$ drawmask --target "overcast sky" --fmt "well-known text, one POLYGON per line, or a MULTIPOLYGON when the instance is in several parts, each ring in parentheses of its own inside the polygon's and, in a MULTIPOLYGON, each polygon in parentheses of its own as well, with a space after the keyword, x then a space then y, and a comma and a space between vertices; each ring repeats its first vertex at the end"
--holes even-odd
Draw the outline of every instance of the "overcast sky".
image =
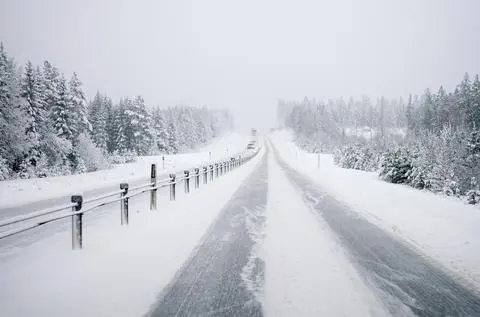
POLYGON ((148 104, 167 106, 179 103, 231 108, 236 116, 238 125, 265 127, 271 124, 278 98, 301 100, 305 96, 327 99, 342 96, 406 96, 409 92, 420 93, 427 87, 437 88, 441 83, 450 88, 461 80, 464 72, 480 73, 480 0, 330 0, 241 0, 189 0, 154 1, 135 0, 0 0, 0 37, 9 53, 21 64, 29 59, 37 65, 47 58, 64 73, 78 72, 89 97, 99 90, 115 99, 142 94, 148 104))

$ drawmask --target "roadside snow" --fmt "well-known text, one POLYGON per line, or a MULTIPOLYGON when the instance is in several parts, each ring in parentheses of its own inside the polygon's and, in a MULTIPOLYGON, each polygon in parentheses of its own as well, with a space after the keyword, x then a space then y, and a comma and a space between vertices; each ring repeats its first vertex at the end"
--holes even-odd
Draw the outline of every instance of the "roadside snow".
POLYGON ((170 172, 201 165, 214 160, 218 160, 245 149, 248 140, 247 136, 232 133, 216 140, 207 146, 194 152, 175 155, 165 155, 165 169, 163 169, 162 156, 155 156, 139 157, 136 163, 125 164, 119 165, 111 169, 83 174, 56 177, 6 181, 0 182, 0 213, 2 209, 25 205, 34 202, 75 194, 80 194, 88 190, 113 187, 118 190, 118 185, 124 181, 133 182, 149 179, 150 165, 156 162, 159 175, 166 175, 170 172))
POLYGON ((291 135, 283 130, 271 134, 270 138, 282 157, 289 164, 315 181, 332 195, 363 215, 370 221, 400 237, 413 246, 454 272, 480 291, 480 235, 478 230, 480 223, 480 210, 476 207, 467 205, 456 199, 432 194, 401 185, 391 184, 378 179, 375 173, 344 169, 334 166, 332 155, 320 155, 320 168, 318 168, 318 155, 307 153, 298 148, 291 140, 291 135))
POLYGON ((342 248, 336 241, 327 225, 310 211, 276 162, 271 153, 269 164, 269 194, 268 194, 266 235, 264 248, 265 272, 265 316, 294 316, 298 317, 307 316, 383 316, 387 315, 368 288, 364 284, 361 278, 349 262, 342 248))
POLYGON ((182 187, 178 189, 178 199, 174 202, 159 200, 159 211, 155 212, 147 211, 147 199, 131 199, 130 226, 119 226, 119 213, 118 206, 113 206, 111 211, 117 223, 103 219, 101 224, 84 228, 84 250, 73 252, 70 248, 70 232, 61 232, 24 248, 13 256, 0 263, 0 316, 37 317, 68 316, 72 317, 95 316, 139 316, 146 313, 160 291, 168 283, 190 254, 219 212, 239 186, 253 170, 263 155, 263 149, 259 155, 245 165, 206 185, 201 184, 200 190, 194 190, 187 196, 181 193, 182 187))

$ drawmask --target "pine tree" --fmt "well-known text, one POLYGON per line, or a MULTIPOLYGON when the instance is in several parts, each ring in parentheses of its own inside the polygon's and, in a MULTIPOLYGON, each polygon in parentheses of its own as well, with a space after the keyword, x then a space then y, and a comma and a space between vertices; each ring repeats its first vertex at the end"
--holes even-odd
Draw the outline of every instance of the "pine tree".
POLYGON ((108 153, 110 153, 114 152, 116 144, 115 141, 116 135, 115 118, 115 114, 116 108, 113 104, 111 100, 111 99, 108 98, 106 104, 105 110, 106 112, 106 117, 105 115, 106 121, 107 143, 107 149, 108 153))
POLYGON ((44 104, 44 100, 43 91, 41 85, 41 78, 39 78, 39 69, 35 70, 31 62, 28 62, 25 68, 25 72, 22 82, 22 96, 25 100, 26 111, 26 120, 27 124, 25 133, 30 142, 30 147, 27 152, 25 160, 23 164, 23 172, 32 176, 33 172, 28 172, 28 170, 34 168, 41 157, 40 148, 40 141, 44 130, 43 125, 47 124, 47 116, 44 104))
POLYGON ((412 96, 410 93, 406 110, 407 128, 407 134, 413 136, 417 135, 418 132, 417 127, 417 123, 415 118, 412 100, 412 96))
POLYGON ((472 128, 474 123, 472 108, 472 102, 471 98, 472 90, 470 78, 468 73, 465 73, 464 77, 462 81, 457 88, 455 92, 456 97, 456 101, 461 112, 461 122, 460 126, 465 127, 472 128))
POLYGON ((43 76, 44 98, 44 103, 47 111, 51 113, 51 109, 56 105, 59 98, 58 83, 59 85, 60 75, 58 70, 47 61, 45 61, 43 67, 43 76))
POLYGON ((437 115, 436 124, 438 129, 440 129, 450 124, 451 124, 452 118, 448 102, 448 97, 445 90, 441 85, 437 94, 436 93, 435 103, 437 107, 437 115))
POLYGON ((16 68, 14 60, 9 58, 2 44, 0 42, 0 137, 0 159, 5 160, 3 164, 15 172, 19 171, 20 165, 24 159, 24 155, 30 146, 29 142, 24 133, 18 133, 18 131, 25 131, 27 126, 25 110, 25 101, 21 96, 21 77, 16 68))
POLYGON ((168 140, 167 130, 166 132, 167 127, 164 116, 161 110, 158 107, 153 110, 153 122, 154 138, 154 142, 157 150, 161 153, 166 153, 168 150, 167 142, 168 140))
POLYGON ((126 132, 127 142, 130 146, 128 148, 140 155, 144 155, 148 153, 151 147, 152 141, 152 137, 150 129, 150 118, 145 106, 143 98, 141 96, 137 96, 134 100, 128 103, 126 112, 127 128, 126 132))
POLYGON ((97 92, 93 100, 89 106, 89 111, 88 120, 91 125, 91 134, 92 140, 97 147, 102 150, 103 154, 107 152, 108 133, 107 130, 107 117, 108 115, 107 104, 109 100, 98 92, 97 92))
POLYGON ((58 81, 58 87, 57 85, 58 94, 58 98, 56 102, 51 109, 51 115, 53 119, 54 123, 54 128, 57 135, 62 138, 71 142, 73 138, 76 133, 75 128, 75 122, 74 115, 72 111, 70 95, 66 83, 65 79, 62 75, 58 81))
POLYGON ((170 154, 174 154, 178 153, 179 147, 177 136, 177 129, 175 124, 173 111, 170 111, 170 115, 167 130, 168 140, 167 144, 168 148, 168 153, 170 154))
POLYGON ((423 112, 423 119, 422 124, 423 122, 423 128, 428 131, 433 131, 434 127, 434 115, 433 102, 432 97, 429 90, 427 88, 427 90, 424 97, 423 112))
POLYGON ((472 85, 471 92, 471 110, 472 120, 475 128, 480 128, 480 82, 478 74, 477 74, 472 85))
POLYGON ((126 107, 125 100, 120 100, 118 106, 114 109, 113 113, 112 128, 114 132, 113 137, 113 145, 112 152, 116 152, 120 154, 125 154, 129 149, 127 141, 127 134, 126 132, 127 128, 125 110, 126 112, 126 107))
POLYGON ((69 107, 71 108, 70 113, 72 121, 73 140, 77 141, 79 135, 83 133, 90 132, 92 128, 90 123, 88 119, 88 114, 87 105, 84 93, 81 87, 81 83, 76 73, 74 72, 69 82, 69 88, 70 98, 69 107))

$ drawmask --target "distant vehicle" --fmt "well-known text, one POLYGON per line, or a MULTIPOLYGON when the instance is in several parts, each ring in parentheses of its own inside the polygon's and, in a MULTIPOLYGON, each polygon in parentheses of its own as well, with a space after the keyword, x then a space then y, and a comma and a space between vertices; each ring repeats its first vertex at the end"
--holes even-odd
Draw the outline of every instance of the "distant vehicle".
POLYGON ((249 150, 254 149, 256 148, 257 140, 257 130, 254 128, 251 129, 251 134, 249 144, 248 142, 247 149, 249 150))

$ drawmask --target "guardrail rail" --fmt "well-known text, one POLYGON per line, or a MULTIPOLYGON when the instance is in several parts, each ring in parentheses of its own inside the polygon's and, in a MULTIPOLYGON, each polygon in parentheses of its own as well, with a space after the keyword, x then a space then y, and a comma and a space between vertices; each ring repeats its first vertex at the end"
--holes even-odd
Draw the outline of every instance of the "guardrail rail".
POLYGON ((167 179, 157 179, 157 168, 156 164, 151 164, 150 175, 150 182, 132 187, 126 182, 119 184, 119 190, 86 199, 81 195, 74 195, 70 196, 70 202, 65 204, 36 211, 23 215, 16 216, 5 220, 0 220, 0 229, 5 228, 0 233, 0 240, 9 237, 67 218, 71 218, 72 250, 82 249, 83 231, 83 218, 84 214, 91 212, 100 207, 118 202, 120 202, 121 225, 128 225, 129 221, 129 199, 150 191, 150 210, 154 211, 157 210, 157 190, 160 188, 169 187, 171 201, 176 200, 176 185, 182 182, 184 183, 184 191, 186 194, 190 193, 190 180, 193 179, 195 189, 200 188, 200 180, 202 177, 204 186, 223 175, 244 164, 257 155, 260 149, 252 151, 245 151, 232 157, 183 171, 183 173, 171 173, 167 179), (31 223, 27 222, 37 218, 42 218, 41 220, 31 223), (84 207, 87 203, 89 207, 84 207))

